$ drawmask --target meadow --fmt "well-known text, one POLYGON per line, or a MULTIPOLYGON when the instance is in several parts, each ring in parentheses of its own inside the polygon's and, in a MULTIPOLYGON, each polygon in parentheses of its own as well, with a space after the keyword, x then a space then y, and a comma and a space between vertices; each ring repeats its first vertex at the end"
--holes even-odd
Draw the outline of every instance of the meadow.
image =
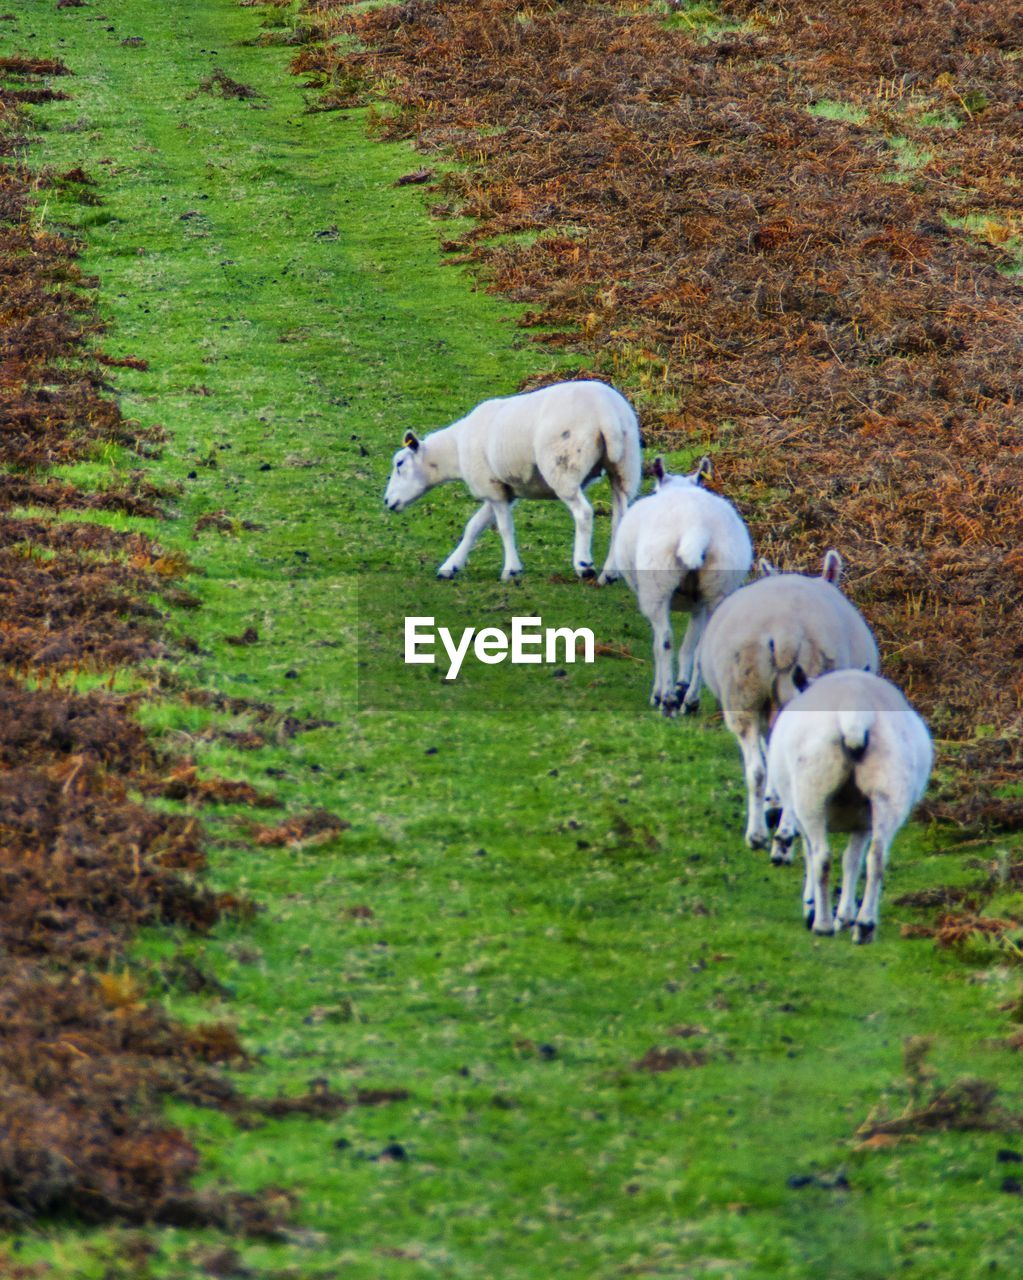
MULTIPOLYGON (((959 839, 952 828, 918 822, 898 839, 875 946, 811 937, 801 926, 799 869, 773 868, 742 845, 743 784, 737 748, 707 698, 700 718, 667 721, 649 710, 649 632, 624 585, 599 590, 570 575, 571 519, 557 504, 524 504, 516 514, 524 579, 501 585, 498 538, 486 535, 457 583, 433 578, 472 508, 454 485, 395 517, 381 503, 391 454, 408 428, 425 433, 490 395, 585 365, 585 350, 536 344, 517 322, 525 307, 483 289, 467 265, 445 262, 438 244, 471 224, 431 215, 418 183, 398 183, 424 163, 409 145, 371 137, 372 110, 317 111, 317 94, 288 73, 290 11, 215 0, 189 6, 118 0, 56 10, 50 0, 27 0, 3 30, 13 47, 67 62, 69 99, 36 107, 30 164, 93 175, 96 203, 42 189, 38 218, 83 238, 83 268, 97 278, 106 352, 149 362, 111 373, 124 412, 169 434, 146 476, 174 492, 163 520, 89 512, 114 529, 146 532, 195 566, 186 584, 201 606, 168 611, 172 655, 113 684, 146 692, 138 717, 161 749, 272 796, 277 809, 206 805, 211 885, 259 904, 201 937, 150 927, 120 962, 182 1023, 228 1020, 250 1056, 232 1072, 244 1093, 266 1098, 311 1088, 406 1090, 408 1097, 327 1117, 289 1116, 244 1129, 221 1113, 169 1099, 168 1114, 201 1148, 201 1184, 294 1195, 292 1226, 270 1242, 181 1227, 35 1222, 6 1238, 9 1274, 182 1280, 209 1275, 278 1278, 635 1276, 975 1278, 1019 1272, 1019 1184, 1013 1177, 1023 1104, 1011 1034, 1023 995, 1013 946, 975 936, 956 950, 902 932, 931 917, 899 899, 1019 858, 1018 837, 959 839), (435 616, 458 625, 505 625, 512 614, 594 629, 601 651, 594 666, 474 668, 452 689, 437 669, 407 670, 396 657, 405 615, 435 616), (981 1078, 998 1089, 984 1106, 876 1135, 867 1119, 921 1113, 958 1081, 981 1078), (326 809, 347 825, 273 846, 256 842, 254 828, 326 809), (183 961, 214 980, 198 993, 163 976, 183 961), (242 702, 212 708, 179 692, 199 687, 242 702)), ((139 463, 111 446, 55 474, 102 490, 139 463)), ((1016 919, 1023 902, 1010 884, 985 902, 986 914, 1016 919)), ((598 558, 608 537, 605 484, 595 489, 598 558)), ((679 467, 704 452, 697 438, 667 455, 679 467)))

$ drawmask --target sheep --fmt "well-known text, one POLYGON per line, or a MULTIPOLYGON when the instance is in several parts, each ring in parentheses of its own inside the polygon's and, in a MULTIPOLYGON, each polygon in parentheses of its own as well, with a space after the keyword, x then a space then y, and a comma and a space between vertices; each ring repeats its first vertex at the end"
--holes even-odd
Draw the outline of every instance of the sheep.
POLYGON ((817 934, 829 935, 852 924, 853 942, 869 943, 876 934, 882 883, 892 840, 926 790, 933 759, 932 741, 924 723, 895 686, 875 675, 855 670, 836 671, 815 681, 780 712, 773 730, 768 753, 768 790, 771 801, 782 808, 784 816, 778 834, 790 844, 797 828, 804 838, 806 869, 803 896, 806 924, 817 934), (841 894, 833 920, 829 887, 830 859, 828 830, 850 834, 843 860, 841 894), (864 856, 866 860, 865 892, 857 913, 855 896, 864 856))
MULTIPOLYGON (((747 794, 746 843, 753 849, 766 849, 770 841, 764 815, 765 750, 770 728, 779 711, 813 679, 833 669, 853 667, 876 673, 879 667, 877 645, 864 619, 838 588, 843 563, 837 550, 826 552, 820 577, 772 571, 728 596, 710 618, 701 645, 701 676, 720 704, 727 726, 737 739, 743 756, 747 794)), ((791 851, 776 843, 772 861, 791 862, 791 851)))
POLYGON ((512 521, 512 505, 517 498, 559 498, 569 509, 575 521, 573 565, 580 578, 594 577, 591 548, 593 511, 582 490, 605 471, 611 483, 612 538, 630 501, 638 491, 641 473, 641 449, 637 416, 625 398, 611 386, 597 381, 568 381, 514 396, 484 401, 462 419, 421 439, 407 431, 403 447, 395 453, 384 500, 391 512, 402 511, 436 485, 460 478, 483 506, 468 520, 461 541, 436 572, 439 579, 451 578, 462 569, 477 538, 495 522, 505 550, 501 581, 513 579, 522 572, 512 521))
POLYGON ((680 707, 685 715, 698 710, 701 684, 699 650, 707 619, 722 599, 744 583, 752 562, 752 546, 746 526, 734 507, 725 499, 701 487, 712 471, 710 459, 704 457, 692 475, 667 474, 661 458, 654 460, 655 491, 629 508, 620 523, 600 582, 609 581, 620 573, 634 592, 640 609, 652 626, 655 675, 650 704, 670 716, 680 707), (691 616, 678 655, 677 684, 672 673, 673 632, 671 610, 688 612, 691 616))

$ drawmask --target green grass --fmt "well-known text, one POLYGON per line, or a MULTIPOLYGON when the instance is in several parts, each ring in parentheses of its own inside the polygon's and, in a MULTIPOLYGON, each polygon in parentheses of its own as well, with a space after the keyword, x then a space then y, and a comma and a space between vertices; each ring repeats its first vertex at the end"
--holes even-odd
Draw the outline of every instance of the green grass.
MULTIPOLYGON (((307 113, 283 50, 246 44, 259 30, 260 12, 220 0, 189 7, 122 0, 65 11, 35 0, 11 28, 12 44, 69 60, 74 98, 36 113, 46 130, 32 163, 83 166, 101 179, 95 208, 48 196, 47 216, 84 229, 111 353, 145 356, 149 371, 116 373, 126 413, 166 425, 172 441, 152 477, 179 487, 170 523, 102 517, 118 527, 148 528, 196 562, 204 609, 172 616, 171 631, 199 645, 178 667, 189 679, 336 723, 245 753, 203 735, 246 720, 154 700, 141 713, 150 730, 206 767, 271 789, 291 812, 325 805, 352 824, 330 844, 285 852, 254 848, 240 810, 211 810, 214 884, 254 894, 266 910, 200 940, 152 930, 135 950, 140 971, 184 949, 231 990, 220 999, 165 993, 176 1016, 234 1021, 254 1058, 238 1080, 252 1093, 297 1092, 319 1077, 336 1087, 405 1086, 410 1101, 320 1121, 290 1119, 241 1133, 223 1117, 175 1105, 170 1112, 198 1136, 210 1182, 297 1190, 301 1206, 293 1240, 273 1245, 234 1241, 250 1273, 294 1277, 690 1276, 963 1278, 1018 1272, 1018 1200, 1000 1191, 999 1133, 937 1134, 888 1150, 855 1153, 850 1135, 878 1101, 901 1107, 901 1044, 907 1035, 933 1035, 939 1075, 979 1074, 1005 1084, 1007 1102, 1021 1103, 1014 1060, 994 1042, 1009 1029, 997 1004, 1020 990, 1016 973, 985 960, 974 968, 900 935, 900 892, 973 875, 937 833, 914 827, 897 844, 879 942, 869 950, 811 938, 800 926, 798 871, 773 869, 742 847, 739 752, 713 717, 667 724, 647 710, 649 635, 627 592, 550 580, 569 571, 570 519, 560 507, 526 503, 517 516, 525 582, 501 587, 497 537, 487 534, 458 584, 433 579, 471 508, 463 492, 439 491, 403 517, 387 517, 380 500, 391 454, 406 427, 426 431, 544 367, 548 357, 522 340, 512 306, 476 291, 464 271, 443 266, 421 193, 390 185, 420 157, 366 140, 363 113, 307 113), (584 623, 643 660, 605 656, 593 667, 474 670, 458 689, 394 661, 404 614, 429 614, 478 626, 513 612, 584 623), (652 1075, 633 1065, 653 1046, 703 1049, 705 1064, 652 1075), (215 66, 263 93, 251 102, 193 94, 215 66), (192 534, 197 518, 219 508, 259 529, 192 534), (849 1188, 787 1187, 790 1175, 845 1173, 849 1188), (224 639, 253 624, 260 643, 240 649, 224 639), (392 1140, 410 1153, 404 1163, 376 1159, 392 1140)), ((56 1223, 20 1238, 20 1260, 49 1259, 63 1278, 140 1274, 115 1258, 127 1236, 56 1223)), ((154 1230, 153 1277, 201 1277, 215 1234, 154 1230)))
POLYGON ((702 0, 687 0, 680 8, 671 7, 665 20, 667 26, 678 29, 689 35, 694 35, 703 40, 715 39, 732 32, 742 30, 744 24, 733 22, 721 16, 715 3, 707 3, 702 0))
MULTIPOLYGON (((933 152, 900 135, 887 134, 884 139, 893 154, 894 169, 886 176, 888 181, 902 183, 910 181, 915 171, 930 163, 933 152)), ((810 114, 823 119, 864 126, 870 119, 870 111, 863 107, 833 99, 820 99, 808 108, 810 114)), ((933 122, 938 127, 949 127, 946 119, 936 117, 933 122)), ((931 123, 926 117, 922 117, 922 123, 931 123)))
POLYGON ((859 107, 853 104, 831 99, 821 99, 809 106, 808 110, 811 114, 827 120, 838 121, 856 124, 864 124, 869 118, 869 112, 864 108, 859 107))
POLYGON ((887 139, 889 145, 894 153, 896 171, 901 176, 908 177, 914 171, 927 165, 933 157, 933 151, 920 146, 909 139, 899 136, 894 136, 887 139))

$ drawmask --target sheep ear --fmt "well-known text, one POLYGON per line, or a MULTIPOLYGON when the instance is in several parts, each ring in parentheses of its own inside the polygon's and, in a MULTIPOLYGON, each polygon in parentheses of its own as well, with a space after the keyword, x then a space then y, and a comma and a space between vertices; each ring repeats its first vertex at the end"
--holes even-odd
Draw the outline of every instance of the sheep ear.
POLYGON ((843 561, 837 550, 829 549, 824 558, 821 576, 825 581, 837 586, 841 579, 843 570, 843 561))
POLYGON ((701 459, 694 476, 694 483, 701 485, 713 478, 713 465, 710 456, 704 456, 701 459))
POLYGON ((418 451, 420 444, 418 437, 411 431, 406 431, 403 441, 403 445, 414 453, 418 451))
POLYGON ((658 485, 662 483, 666 475, 662 456, 657 456, 654 460, 652 466, 652 472, 658 485))
POLYGON ((775 565, 764 557, 761 557, 758 562, 758 569, 762 577, 778 575, 779 571, 775 565))

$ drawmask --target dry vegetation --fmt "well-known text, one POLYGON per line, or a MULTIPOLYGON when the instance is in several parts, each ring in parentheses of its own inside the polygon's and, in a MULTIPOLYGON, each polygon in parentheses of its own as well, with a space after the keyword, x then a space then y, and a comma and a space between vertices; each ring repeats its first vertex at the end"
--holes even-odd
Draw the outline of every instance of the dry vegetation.
POLYGON ((313 0, 305 16, 320 36, 294 62, 332 107, 389 97, 397 110, 375 115, 379 131, 463 162, 436 186, 438 211, 470 214, 475 226, 446 248, 478 266, 491 287, 531 307, 523 323, 542 328, 536 340, 570 345, 639 398, 649 440, 666 446, 717 444, 718 475, 749 517, 760 550, 794 568, 815 565, 827 545, 839 545, 851 567, 851 590, 880 635, 887 674, 904 686, 948 745, 972 743, 955 782, 936 792, 929 812, 967 824, 1021 826, 1023 801, 997 792, 1023 780, 1020 728, 1023 699, 1023 456, 1018 423, 1023 318, 1007 245, 1023 226, 1019 60, 1023 4, 990 1, 903 4, 897 23, 881 0, 772 6, 723 0, 718 12, 742 27, 703 41, 666 26, 650 5, 612 6, 573 0, 443 0, 351 13, 343 0, 313 0), (859 108, 860 123, 819 118, 807 109, 826 98, 859 108), (954 225, 967 215, 981 215, 979 236, 954 225))

